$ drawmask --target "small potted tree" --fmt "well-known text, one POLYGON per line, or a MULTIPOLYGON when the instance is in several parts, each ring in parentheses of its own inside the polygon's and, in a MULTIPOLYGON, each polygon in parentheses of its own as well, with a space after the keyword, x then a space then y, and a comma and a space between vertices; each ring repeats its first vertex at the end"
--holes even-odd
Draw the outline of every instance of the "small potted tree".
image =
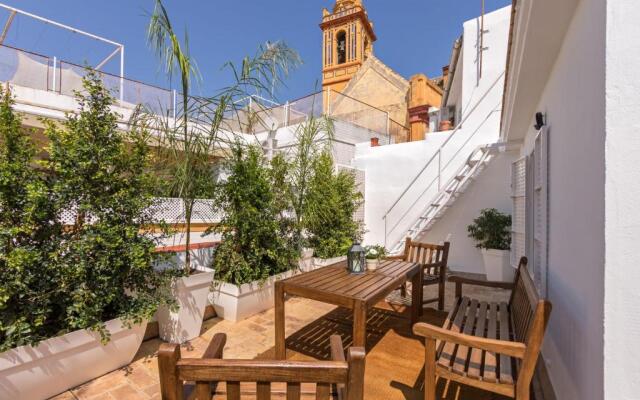
POLYGON ((367 270, 371 271, 376 270, 379 264, 380 260, 386 256, 386 250, 383 246, 377 245, 367 246, 366 250, 367 270))
POLYGON ((493 208, 491 209, 483 209, 479 217, 474 220, 472 224, 468 226, 468 232, 470 237, 477 241, 476 247, 481 249, 487 279, 491 281, 513 281, 515 270, 510 264, 510 244, 511 238, 510 229, 512 221, 510 215, 504 214, 493 208))

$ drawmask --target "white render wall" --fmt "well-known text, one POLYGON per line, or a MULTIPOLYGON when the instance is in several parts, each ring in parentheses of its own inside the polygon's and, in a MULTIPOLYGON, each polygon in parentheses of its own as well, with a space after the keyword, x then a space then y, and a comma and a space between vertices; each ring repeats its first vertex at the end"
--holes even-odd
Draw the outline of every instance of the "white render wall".
MULTIPOLYGON (((640 398, 640 291, 637 286, 640 281, 640 257, 638 242, 640 235, 640 123, 640 26, 640 3, 636 0, 607 0, 606 5, 606 126, 605 152, 606 166, 605 191, 605 216, 604 239, 605 244, 604 358, 604 390, 606 399, 617 400, 636 399, 640 398)), ((605 6, 597 6, 599 13, 605 6)))
MULTIPOLYGON (((543 348, 543 355, 557 398, 564 399, 599 400, 603 398, 603 316, 605 253, 605 122, 604 3, 600 0, 581 0, 575 10, 557 58, 545 83, 522 78, 517 84, 520 90, 525 90, 525 85, 540 85, 544 87, 535 110, 546 113, 549 132, 549 196, 547 297, 554 304, 543 348)), ((529 127, 522 150, 522 155, 530 154, 535 138, 534 115, 524 116, 516 108, 514 118, 530 118, 529 127)), ((617 343, 617 348, 626 352, 612 360, 613 375, 620 373, 621 361, 633 359, 629 349, 617 343)), ((634 396, 609 396, 604 398, 615 400, 638 398, 640 392, 634 390, 634 396)), ((629 273, 637 267, 618 270, 630 283, 629 273)), ((622 391, 630 381, 617 374, 622 391)), ((522 132, 508 132, 508 137, 522 137, 522 132)), ((620 171, 628 172, 631 165, 628 161, 620 171)), ((624 332, 619 335, 630 335, 626 319, 624 332)), ((523 2, 521 10, 527 9, 523 2)), ((631 217, 630 212, 622 218, 631 217)), ((636 344, 639 336, 634 336, 636 344)))
MULTIPOLYGON (((424 141, 413 142, 375 148, 357 146, 354 166, 366 171, 366 182, 365 217, 366 225, 365 244, 385 244, 385 224, 383 216, 446 140, 451 138, 441 151, 442 185, 448 181, 478 146, 493 143, 499 140, 500 113, 503 90, 511 6, 485 15, 484 59, 481 77, 477 68, 479 39, 480 17, 465 22, 463 27, 464 35, 462 52, 452 87, 451 99, 462 104, 463 111, 462 118, 469 117, 452 138, 450 132, 429 133, 424 141)), ((386 245, 390 247, 403 238, 410 227, 437 193, 437 184, 429 186, 439 174, 437 156, 414 185, 387 217, 386 245)))
MULTIPOLYGON (((366 232, 364 238, 364 244, 384 244, 385 236, 385 230, 383 216, 425 163, 434 154, 450 132, 428 134, 426 140, 384 146, 372 147, 368 144, 356 145, 356 157, 354 161, 354 167, 365 171, 365 224, 366 232)), ((408 206, 404 201, 399 206, 404 209, 408 206)))
POLYGON ((481 251, 475 247, 476 242, 468 236, 467 228, 484 208, 495 208, 499 211, 511 215, 513 208, 511 199, 510 174, 511 165, 518 156, 514 152, 498 153, 477 178, 470 185, 438 222, 427 233, 418 239, 422 242, 433 243, 437 244, 449 240, 451 244, 448 266, 453 271, 485 274, 481 251))

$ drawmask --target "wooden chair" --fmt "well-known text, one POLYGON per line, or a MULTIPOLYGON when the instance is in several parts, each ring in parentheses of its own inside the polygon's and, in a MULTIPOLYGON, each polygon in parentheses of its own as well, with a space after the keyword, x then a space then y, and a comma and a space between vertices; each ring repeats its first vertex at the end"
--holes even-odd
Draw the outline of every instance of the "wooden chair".
MULTIPOLYGON (((415 242, 407 237, 403 255, 388 257, 390 259, 395 259, 422 264, 424 268, 423 282, 423 286, 439 285, 438 296, 434 298, 423 300, 423 306, 432 303, 437 302, 439 311, 444 310, 445 287, 447 274, 447 266, 450 243, 446 242, 442 245, 415 242)), ((406 297, 406 287, 404 284, 401 288, 403 297, 406 297)))
POLYGON ((330 337, 332 361, 311 361, 307 362, 293 361, 227 360, 222 360, 223 349, 226 342, 226 334, 216 334, 201 358, 181 358, 180 346, 176 344, 162 344, 158 354, 161 394, 163 400, 184 400, 189 399, 210 400, 214 394, 216 399, 240 400, 241 395, 260 400, 266 400, 286 396, 286 400, 309 399, 314 398, 320 400, 336 398, 343 400, 363 400, 365 352, 362 348, 351 347, 346 358, 340 336, 330 337), (184 381, 194 381, 195 385, 186 385, 184 381))
POLYGON ((520 400, 530 400, 530 385, 552 307, 550 303, 540 297, 526 267, 527 259, 522 257, 514 283, 480 281, 461 277, 450 277, 449 280, 456 283, 456 292, 459 296, 443 327, 439 327, 424 323, 414 324, 414 333, 425 338, 425 400, 435 400, 437 377, 443 378, 520 400), (467 284, 508 289, 512 290, 509 303, 483 302, 462 296, 462 284, 467 284))

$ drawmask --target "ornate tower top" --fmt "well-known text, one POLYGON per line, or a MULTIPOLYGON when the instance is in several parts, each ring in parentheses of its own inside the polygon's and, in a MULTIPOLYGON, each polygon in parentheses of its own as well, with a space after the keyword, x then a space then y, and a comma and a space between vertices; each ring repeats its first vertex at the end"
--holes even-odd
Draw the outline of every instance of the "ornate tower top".
POLYGON ((357 6, 362 7, 362 0, 336 0, 336 3, 333 10, 334 13, 342 11, 353 8, 357 6))
POLYGON ((377 39, 371 22, 361 0, 337 0, 332 12, 326 9, 323 10, 323 18, 320 26, 323 32, 323 87, 336 91, 342 91, 349 81, 373 52, 373 43, 377 39))

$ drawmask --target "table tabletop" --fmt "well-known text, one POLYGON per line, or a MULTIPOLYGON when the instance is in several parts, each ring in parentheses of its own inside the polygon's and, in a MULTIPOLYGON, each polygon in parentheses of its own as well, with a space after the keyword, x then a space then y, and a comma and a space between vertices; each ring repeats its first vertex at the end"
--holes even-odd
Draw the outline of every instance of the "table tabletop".
POLYGON ((352 274, 348 272, 346 261, 295 276, 281 281, 285 292, 291 294, 331 303, 342 306, 350 307, 354 301, 362 301, 368 306, 372 306, 386 296, 389 292, 394 290, 420 272, 420 264, 398 260, 382 260, 377 269, 367 271, 361 274, 352 274))

